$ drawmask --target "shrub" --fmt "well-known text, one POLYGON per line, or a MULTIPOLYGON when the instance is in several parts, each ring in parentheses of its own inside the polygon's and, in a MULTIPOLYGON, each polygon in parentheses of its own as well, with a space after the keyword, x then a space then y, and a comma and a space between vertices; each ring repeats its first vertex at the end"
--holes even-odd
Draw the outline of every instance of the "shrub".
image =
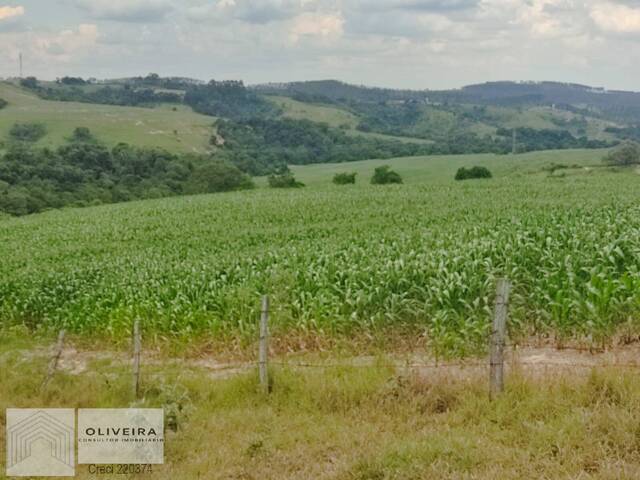
POLYGON ((297 181, 294 176, 290 173, 285 173, 280 175, 271 175, 268 180, 270 187, 275 188, 299 188, 306 186, 302 183, 297 181))
POLYGON ((197 193, 210 193, 249 189, 253 188, 254 184, 250 177, 241 171, 235 166, 223 161, 213 160, 196 169, 194 177, 193 187, 193 191, 197 193))
POLYGON ((1 98, 0 99, 0 109, 1 109, 5 108, 8 104, 9 103, 5 100, 1 98))
POLYGON ((636 164, 640 164, 640 145, 635 142, 625 142, 606 155, 603 160, 606 164, 618 166, 627 166, 636 164))
POLYGON ((333 179, 333 183, 338 185, 355 184, 355 180, 357 173, 353 172, 351 173, 338 173, 334 175, 333 179))
POLYGON ((89 128, 85 127, 77 127, 72 134, 71 139, 69 139, 73 142, 84 143, 94 143, 96 140, 89 128))
POLYGON ((491 172, 485 167, 477 166, 469 168, 461 167, 456 173, 455 180, 480 179, 485 178, 492 178, 491 172))
POLYGON ((37 89, 39 85, 38 82, 37 78, 35 77, 30 76, 20 80, 20 85, 26 88, 33 89, 37 89))
POLYGON ((43 124, 35 123, 26 123, 24 124, 14 124, 9 133, 12 139, 25 142, 35 142, 37 141, 46 135, 46 128, 43 124))
POLYGON ((386 184, 402 184, 403 182, 401 176, 396 172, 390 169, 389 165, 385 165, 375 169, 374 174, 371 179, 371 183, 379 185, 386 184))

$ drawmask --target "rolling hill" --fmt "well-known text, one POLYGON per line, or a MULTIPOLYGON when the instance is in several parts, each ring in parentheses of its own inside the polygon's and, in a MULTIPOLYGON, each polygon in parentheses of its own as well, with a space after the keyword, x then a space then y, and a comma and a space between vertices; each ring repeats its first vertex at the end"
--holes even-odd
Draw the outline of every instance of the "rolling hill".
POLYGON ((384 134, 435 141, 462 134, 495 136, 499 129, 526 128, 540 130, 566 131, 577 137, 585 136, 591 139, 610 141, 616 138, 610 129, 639 118, 619 114, 620 106, 628 99, 634 105, 640 95, 632 92, 607 92, 594 88, 546 82, 539 84, 531 82, 522 83, 508 82, 465 87, 459 90, 429 91, 394 90, 351 85, 331 80, 259 85, 253 87, 256 91, 274 97, 282 106, 286 115, 313 117, 311 105, 315 105, 321 118, 328 111, 338 112, 325 118, 361 132, 384 134))
POLYGON ((213 129, 214 118, 193 112, 189 107, 181 105, 173 106, 165 105, 154 108, 146 108, 44 100, 28 90, 5 82, 0 82, 0 98, 8 102, 7 106, 0 110, 0 142, 7 139, 9 131, 15 123, 40 123, 46 126, 47 134, 38 142, 38 146, 56 147, 65 143, 76 127, 88 127, 98 140, 110 146, 123 142, 142 147, 160 147, 176 153, 184 152, 203 153, 211 148, 209 142, 213 129))

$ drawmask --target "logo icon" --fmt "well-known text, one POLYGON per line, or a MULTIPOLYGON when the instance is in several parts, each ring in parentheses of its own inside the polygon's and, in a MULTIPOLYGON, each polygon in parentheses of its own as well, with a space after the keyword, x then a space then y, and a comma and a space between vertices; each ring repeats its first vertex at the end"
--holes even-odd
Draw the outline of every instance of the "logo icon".
POLYGON ((6 469, 7 476, 74 476, 75 472, 74 444, 75 436, 75 414, 74 409, 6 409, 7 456, 6 469))

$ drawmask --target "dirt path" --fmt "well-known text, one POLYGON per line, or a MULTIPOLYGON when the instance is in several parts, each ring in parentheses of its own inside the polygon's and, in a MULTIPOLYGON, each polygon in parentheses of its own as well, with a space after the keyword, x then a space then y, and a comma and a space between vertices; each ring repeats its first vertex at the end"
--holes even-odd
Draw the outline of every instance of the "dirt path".
MULTIPOLYGON (((529 347, 517 347, 509 348, 506 354, 506 371, 517 371, 525 375, 539 376, 554 373, 588 373, 594 368, 607 367, 625 369, 640 369, 640 345, 617 347, 603 351, 593 351, 581 348, 529 347)), ((271 358, 271 364, 281 367, 298 368, 327 368, 338 366, 395 368, 399 371, 416 371, 423 375, 444 374, 459 378, 472 377, 488 369, 488 361, 484 358, 476 358, 465 360, 450 360, 440 361, 422 352, 399 354, 390 353, 383 357, 375 356, 333 357, 329 360, 319 359, 312 354, 301 354, 271 358)), ((255 367, 255 362, 245 361, 231 362, 210 356, 204 356, 197 358, 165 358, 154 352, 143 352, 142 365, 156 371, 161 366, 199 370, 211 378, 227 378, 250 370, 255 367)), ((101 351, 82 351, 68 345, 63 351, 59 363, 59 369, 73 375, 90 373, 94 362, 115 367, 127 365, 131 361, 127 352, 101 351)), ((24 358, 45 357, 51 354, 50 349, 42 348, 23 352, 24 358)))

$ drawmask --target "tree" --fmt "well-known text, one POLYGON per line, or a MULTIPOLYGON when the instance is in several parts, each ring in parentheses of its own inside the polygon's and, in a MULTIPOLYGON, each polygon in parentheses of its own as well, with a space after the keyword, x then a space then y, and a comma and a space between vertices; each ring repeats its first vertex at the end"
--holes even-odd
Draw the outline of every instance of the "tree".
POLYGON ((9 134, 12 139, 24 142, 36 142, 46 135, 47 131, 45 125, 38 123, 28 123, 20 124, 16 123, 10 130, 9 134))
POLYGON ((344 172, 346 173, 338 173, 334 175, 333 179, 333 183, 338 185, 355 184, 355 181, 357 173, 356 172, 348 173, 344 172))
POLYGON ((89 128, 85 127, 76 127, 70 139, 72 142, 83 143, 95 143, 96 141, 95 137, 94 137, 89 128))
POLYGON ((30 76, 20 80, 20 85, 26 88, 33 89, 37 89, 38 87, 38 81, 36 77, 30 76))
POLYGON ((485 167, 479 166, 475 166, 468 169, 464 167, 459 168, 455 176, 455 180, 459 181, 463 180, 472 179, 481 179, 492 178, 492 173, 485 167))
POLYGON ((603 160, 607 165, 622 166, 626 166, 640 164, 640 144, 630 141, 622 144, 606 155, 603 160))
POLYGON ((275 188, 297 188, 304 187, 304 184, 296 180, 292 173, 288 172, 280 175, 273 175, 269 176, 268 180, 270 187, 275 188))
POLYGON ((85 80, 80 77, 73 77, 65 76, 59 80, 59 83, 61 83, 65 85, 75 86, 84 85, 87 83, 85 80))
POLYGON ((386 184, 402 184, 403 182, 401 176, 390 168, 388 165, 384 165, 375 169, 374 174, 371 179, 371 184, 381 185, 386 184))
POLYGON ((195 193, 210 193, 249 189, 253 188, 254 184, 250 177, 231 164, 218 160, 212 160, 196 169, 192 186, 191 191, 195 193))

